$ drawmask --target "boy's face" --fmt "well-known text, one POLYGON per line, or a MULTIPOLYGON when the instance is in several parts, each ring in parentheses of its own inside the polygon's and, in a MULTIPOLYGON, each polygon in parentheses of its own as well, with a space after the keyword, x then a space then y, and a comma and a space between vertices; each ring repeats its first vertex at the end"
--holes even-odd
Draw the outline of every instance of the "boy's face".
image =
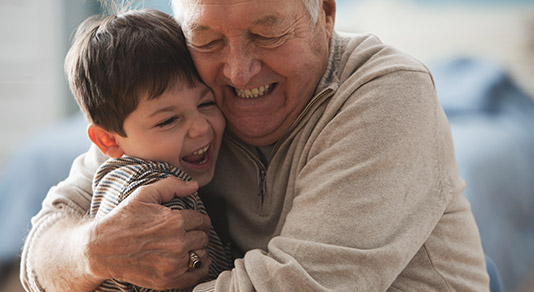
POLYGON ((189 89, 182 86, 181 82, 174 82, 162 95, 149 101, 147 96, 141 99, 136 109, 124 121, 124 127, 127 137, 115 135, 117 143, 126 155, 150 160, 167 162, 187 173, 202 186, 208 183, 213 177, 215 165, 223 134, 225 123, 225 119, 216 104, 212 92, 203 84, 199 83, 196 87, 189 89))

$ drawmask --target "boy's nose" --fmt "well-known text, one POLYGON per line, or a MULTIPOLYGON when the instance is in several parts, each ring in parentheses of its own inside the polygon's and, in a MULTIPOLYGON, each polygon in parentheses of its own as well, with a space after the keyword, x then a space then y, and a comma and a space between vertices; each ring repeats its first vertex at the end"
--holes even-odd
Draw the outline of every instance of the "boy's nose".
POLYGON ((189 137, 193 139, 193 138, 197 138, 207 134, 209 129, 210 125, 206 118, 203 116, 199 114, 191 121, 188 132, 189 137))

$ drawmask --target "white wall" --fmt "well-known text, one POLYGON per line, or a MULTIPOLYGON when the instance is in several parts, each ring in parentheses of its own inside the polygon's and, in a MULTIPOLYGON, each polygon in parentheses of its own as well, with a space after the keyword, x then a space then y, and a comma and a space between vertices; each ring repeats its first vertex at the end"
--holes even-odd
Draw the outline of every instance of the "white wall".
POLYGON ((78 109, 69 91, 63 71, 63 61, 75 29, 87 16, 98 12, 99 5, 96 0, 0 0, 0 167, 7 157, 38 131, 57 122, 78 109))
POLYGON ((1 0, 0 5, 0 140, 0 164, 5 158, 6 154, 13 150, 30 132, 54 121, 64 114, 65 108, 65 94, 63 88, 63 75, 61 67, 62 50, 65 39, 63 33, 63 19, 62 0, 1 0))
POLYGON ((454 57, 477 57, 493 61, 505 67, 520 86, 534 98, 534 2, 520 1, 513 2, 505 1, 489 3, 478 1, 476 5, 460 1, 432 3, 432 1, 425 5, 419 5, 410 0, 358 0, 350 3, 346 1, 347 6, 337 10, 336 29, 344 31, 363 32, 370 32, 379 36, 383 42, 390 44, 425 62, 454 57))

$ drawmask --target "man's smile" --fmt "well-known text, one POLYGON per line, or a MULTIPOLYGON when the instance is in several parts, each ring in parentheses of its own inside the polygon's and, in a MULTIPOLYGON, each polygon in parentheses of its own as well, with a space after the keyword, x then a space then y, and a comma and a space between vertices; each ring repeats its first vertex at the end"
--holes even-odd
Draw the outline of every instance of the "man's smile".
POLYGON ((240 89, 233 87, 233 88, 235 95, 241 98, 248 99, 253 99, 269 94, 273 90, 276 85, 276 83, 271 83, 273 84, 269 84, 263 85, 259 87, 251 89, 240 89))

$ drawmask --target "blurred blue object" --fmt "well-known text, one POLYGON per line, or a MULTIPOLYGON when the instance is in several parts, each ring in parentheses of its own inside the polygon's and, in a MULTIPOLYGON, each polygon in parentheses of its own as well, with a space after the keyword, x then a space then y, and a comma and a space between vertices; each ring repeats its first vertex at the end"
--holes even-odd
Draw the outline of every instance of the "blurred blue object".
POLYGON ((90 142, 86 134, 86 122, 81 114, 66 119, 55 125, 41 130, 34 136, 24 141, 2 167, 0 174, 0 239, 0 264, 5 264, 14 261, 20 253, 24 238, 30 227, 30 219, 40 210, 42 201, 46 195, 50 187, 67 177, 71 165, 75 157, 89 149, 90 142))
POLYGON ((514 120, 522 120, 532 122, 533 100, 516 86, 510 78, 507 72, 499 65, 491 62, 467 58, 459 58, 457 59, 434 62, 430 66, 435 79, 440 102, 449 118, 455 118, 459 116, 468 116, 491 115, 495 117, 499 115, 513 116, 514 120))
POLYGON ((504 291, 499 270, 496 265, 490 257, 486 255, 485 257, 487 270, 490 278, 490 292, 502 292, 504 291))
POLYGON ((504 288, 508 291, 515 291, 528 275, 534 273, 534 209, 534 106, 533 99, 518 88, 503 69, 496 64, 480 60, 468 59, 457 59, 433 63, 430 67, 434 76, 439 97, 450 122, 460 174, 466 182, 465 195, 469 200, 480 231, 484 250, 495 262, 500 269, 504 288))

